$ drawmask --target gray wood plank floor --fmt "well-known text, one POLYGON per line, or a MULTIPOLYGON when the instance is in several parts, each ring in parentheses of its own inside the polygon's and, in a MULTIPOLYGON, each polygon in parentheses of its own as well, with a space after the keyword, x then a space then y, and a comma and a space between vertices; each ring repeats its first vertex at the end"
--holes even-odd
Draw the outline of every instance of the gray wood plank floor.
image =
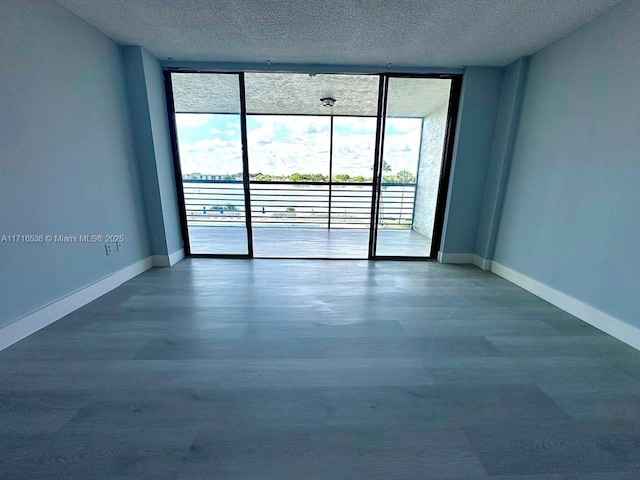
POLYGON ((0 479, 116 478, 183 479, 500 479, 504 480, 617 479, 640 478, 640 353, 498 277, 470 266, 450 266, 429 262, 403 262, 188 259, 171 268, 150 271, 0 353, 0 479))

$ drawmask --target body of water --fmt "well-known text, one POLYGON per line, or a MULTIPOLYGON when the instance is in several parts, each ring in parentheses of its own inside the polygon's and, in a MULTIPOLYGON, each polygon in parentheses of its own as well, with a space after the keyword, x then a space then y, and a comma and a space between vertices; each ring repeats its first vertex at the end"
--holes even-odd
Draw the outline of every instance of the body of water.
MULTIPOLYGON (((251 183, 250 188, 252 223, 256 226, 293 226, 326 227, 329 219, 329 205, 331 212, 331 226, 339 228, 366 228, 370 223, 372 184, 332 184, 330 193, 328 184, 274 183, 251 183)), ((229 182, 208 182, 188 181, 183 183, 188 223, 193 226, 245 226, 245 206, 243 183, 229 182)), ((410 228, 412 219, 415 194, 415 185, 385 185, 382 191, 380 216, 382 225, 410 228)))

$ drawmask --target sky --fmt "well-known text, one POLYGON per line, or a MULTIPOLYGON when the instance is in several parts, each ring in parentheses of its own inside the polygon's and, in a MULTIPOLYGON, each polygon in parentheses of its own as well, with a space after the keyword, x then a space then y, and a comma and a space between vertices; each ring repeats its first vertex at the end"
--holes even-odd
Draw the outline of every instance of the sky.
MULTIPOLYGON (((330 116, 297 116, 247 115, 247 129, 249 168, 251 174, 289 175, 295 173, 314 173, 329 174, 330 127, 330 116)), ((197 173, 211 175, 233 174, 242 172, 242 152, 239 115, 203 114, 178 113, 176 120, 182 174, 197 173)), ((374 154, 376 118, 358 117, 334 117, 333 174, 344 174, 367 177, 371 177, 374 154)), ((421 119, 387 118, 385 134, 384 161, 392 168, 391 174, 407 169, 415 175, 419 151, 421 128, 421 119)))

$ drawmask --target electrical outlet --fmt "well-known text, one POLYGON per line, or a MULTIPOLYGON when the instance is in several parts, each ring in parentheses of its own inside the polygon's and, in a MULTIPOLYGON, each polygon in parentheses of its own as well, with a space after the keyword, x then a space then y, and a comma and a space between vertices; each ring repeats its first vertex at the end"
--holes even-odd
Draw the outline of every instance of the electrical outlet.
POLYGON ((112 254, 112 249, 111 245, 107 244, 105 244, 105 249, 107 257, 108 256, 112 254))

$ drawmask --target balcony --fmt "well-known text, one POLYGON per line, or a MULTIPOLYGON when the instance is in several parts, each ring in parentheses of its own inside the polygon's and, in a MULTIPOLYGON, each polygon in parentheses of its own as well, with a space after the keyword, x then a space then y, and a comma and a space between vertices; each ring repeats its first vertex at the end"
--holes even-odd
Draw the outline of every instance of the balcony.
MULTIPOLYGON (((368 250, 371 208, 372 183, 329 182, 297 182, 251 181, 250 186, 252 232, 255 255, 263 257, 299 257, 366 258, 368 250)), ((183 183, 185 207, 192 253, 205 253, 224 252, 228 246, 246 243, 246 219, 243 183, 236 180, 196 180, 184 179, 183 183)), ((416 187, 414 183, 398 184, 383 183, 378 224, 378 246, 393 245, 394 255, 409 256, 429 256, 430 239, 413 230, 414 210, 416 187)))

